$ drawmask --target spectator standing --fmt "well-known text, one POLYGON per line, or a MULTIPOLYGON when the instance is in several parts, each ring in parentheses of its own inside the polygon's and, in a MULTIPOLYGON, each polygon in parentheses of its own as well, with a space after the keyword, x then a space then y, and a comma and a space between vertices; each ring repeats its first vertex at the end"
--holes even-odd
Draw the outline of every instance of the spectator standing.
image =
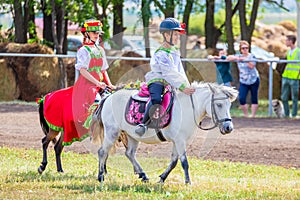
POLYGON ((251 95, 251 117, 255 117, 258 107, 258 91, 260 83, 259 73, 258 72, 256 68, 256 62, 250 62, 246 60, 251 60, 256 59, 254 55, 249 52, 249 43, 246 41, 242 40, 239 45, 239 49, 241 53, 232 56, 228 56, 227 60, 234 61, 238 61, 239 77, 240 84, 239 91, 239 100, 241 108, 244 114, 244 117, 248 117, 248 105, 246 104, 246 100, 248 92, 250 91, 251 95))
MULTIPOLYGON (((287 63, 287 64, 284 71, 282 75, 282 80, 281 97, 283 104, 285 112, 285 117, 290 117, 289 105, 288 101, 291 93, 292 103, 292 111, 291 116, 293 117, 297 117, 298 107, 299 83, 300 75, 300 63, 287 63)), ((286 46, 290 48, 287 53, 287 60, 300 60, 300 50, 295 44, 296 40, 296 36, 292 35, 287 35, 286 42, 286 46)))
POLYGON ((231 86, 232 76, 230 71, 231 65, 231 63, 229 62, 219 62, 216 60, 226 60, 227 58, 227 53, 226 49, 221 49, 219 52, 218 56, 214 56, 210 55, 208 57, 209 60, 215 60, 216 68, 216 73, 217 83, 219 84, 223 84, 223 82, 225 86, 231 86))

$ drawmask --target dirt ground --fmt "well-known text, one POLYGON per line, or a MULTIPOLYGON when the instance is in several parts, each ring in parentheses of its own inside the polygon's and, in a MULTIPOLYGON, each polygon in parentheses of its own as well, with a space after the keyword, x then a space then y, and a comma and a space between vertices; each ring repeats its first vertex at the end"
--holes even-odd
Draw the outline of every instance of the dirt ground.
MULTIPOLYGON (((198 130, 188 145, 188 156, 199 157, 204 159, 219 160, 227 160, 235 162, 243 162, 256 164, 275 165, 286 167, 293 167, 300 168, 300 119, 296 120, 269 118, 233 118, 235 129, 231 134, 218 137, 215 131, 205 132, 198 130), (219 138, 215 140, 214 136, 219 138)), ((0 103, 0 146, 9 146, 13 147, 41 149, 41 141, 43 133, 39 125, 37 106, 24 104, 8 104, 0 103)), ((140 144, 138 151, 138 155, 149 156, 170 157, 171 151, 171 143, 164 143, 162 144, 140 144)), ((81 153, 88 153, 86 146, 79 142, 76 142, 63 150, 68 151, 73 151, 81 153)), ((118 151, 122 153, 123 147, 119 147, 118 151)))

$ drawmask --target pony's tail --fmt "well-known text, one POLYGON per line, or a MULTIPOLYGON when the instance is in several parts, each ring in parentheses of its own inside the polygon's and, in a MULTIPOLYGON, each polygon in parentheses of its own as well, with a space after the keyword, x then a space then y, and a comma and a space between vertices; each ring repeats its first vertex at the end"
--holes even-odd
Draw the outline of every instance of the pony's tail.
MULTIPOLYGON (((93 144, 100 147, 102 144, 104 140, 104 128, 103 123, 101 117, 101 112, 97 113, 99 114, 93 116, 91 123, 90 130, 91 140, 92 144, 93 144)), ((116 152, 116 148, 119 146, 117 142, 115 142, 110 151, 110 154, 112 154, 116 152)), ((120 139, 120 137, 118 141, 122 141, 120 139)))
POLYGON ((49 127, 44 117, 44 102, 42 99, 36 102, 39 104, 39 115, 40 125, 45 135, 47 135, 47 134, 49 131, 49 127))
MULTIPOLYGON (((50 128, 49 127, 44 117, 44 100, 42 99, 37 99, 36 101, 39 106, 39 115, 40 125, 45 135, 47 135, 49 131, 50 128)), ((55 138, 51 141, 55 144, 57 142, 56 138, 55 138)))
POLYGON ((97 117, 93 117, 91 122, 90 129, 91 138, 91 142, 96 145, 99 146, 103 143, 104 137, 104 129, 103 124, 101 119, 97 117))

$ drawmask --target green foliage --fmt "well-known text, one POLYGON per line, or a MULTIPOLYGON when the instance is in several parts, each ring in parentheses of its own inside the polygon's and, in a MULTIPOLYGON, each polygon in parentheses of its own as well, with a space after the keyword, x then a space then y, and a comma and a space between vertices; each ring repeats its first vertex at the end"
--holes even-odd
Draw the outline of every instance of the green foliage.
POLYGON ((59 175, 56 171, 55 160, 53 151, 49 151, 49 163, 45 172, 41 175, 38 174, 37 169, 42 157, 42 151, 0 147, 0 155, 2 159, 0 163, 0 183, 0 199, 39 199, 143 199, 288 199, 300 199, 300 170, 295 168, 287 169, 276 166, 250 165, 245 163, 219 162, 190 158, 190 175, 192 181, 192 185, 185 185, 183 180, 182 169, 180 164, 174 169, 166 181, 164 185, 156 183, 158 176, 168 165, 169 159, 146 158, 138 157, 150 179, 149 183, 142 183, 133 172, 131 165, 124 155, 114 155, 109 157, 107 165, 109 174, 106 178, 104 184, 99 184, 97 180, 97 171, 98 163, 96 156, 89 154, 78 154, 70 152, 64 152, 62 156, 65 170, 65 173, 59 175))
POLYGON ((189 23, 189 34, 194 35, 192 34, 204 36, 205 34, 204 24, 205 22, 205 14, 193 14, 190 16, 189 23))
MULTIPOLYGON (((205 13, 199 14, 200 13, 196 14, 192 14, 189 21, 189 34, 194 34, 198 35, 205 36, 205 13)), ((215 25, 218 29, 219 28, 225 23, 225 11, 224 9, 220 9, 217 13, 216 12, 214 17, 215 21, 215 25)), ((232 19, 233 31, 234 36, 238 36, 240 32, 239 18, 236 14, 232 19)), ((220 39, 221 41, 226 42, 226 38, 225 27, 224 25, 223 28, 221 30, 223 33, 220 39)))

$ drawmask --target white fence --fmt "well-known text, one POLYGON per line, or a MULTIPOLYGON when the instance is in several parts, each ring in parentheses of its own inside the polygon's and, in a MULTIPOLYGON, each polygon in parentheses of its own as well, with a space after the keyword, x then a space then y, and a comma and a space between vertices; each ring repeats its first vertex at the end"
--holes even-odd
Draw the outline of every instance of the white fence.
MULTIPOLYGON (((273 70, 272 66, 276 63, 299 63, 300 61, 300 60, 289 61, 287 60, 260 60, 254 59, 256 60, 245 60, 242 62, 252 61, 260 63, 269 63, 269 84, 268 89, 269 87, 268 96, 269 105, 268 108, 268 112, 269 116, 272 116, 272 104, 273 94, 272 96, 273 90, 273 70)), ((48 54, 29 54, 9 53, 0 53, 0 57, 48 57, 69 58, 74 58, 77 56, 75 55, 68 55, 48 54)), ((107 56, 107 60, 131 60, 148 61, 151 59, 150 58, 130 57, 117 57, 107 56)), ((210 60, 206 59, 188 58, 182 58, 182 61, 193 62, 215 62, 210 60)), ((218 60, 218 62, 227 62, 229 61, 222 60, 218 60)))

